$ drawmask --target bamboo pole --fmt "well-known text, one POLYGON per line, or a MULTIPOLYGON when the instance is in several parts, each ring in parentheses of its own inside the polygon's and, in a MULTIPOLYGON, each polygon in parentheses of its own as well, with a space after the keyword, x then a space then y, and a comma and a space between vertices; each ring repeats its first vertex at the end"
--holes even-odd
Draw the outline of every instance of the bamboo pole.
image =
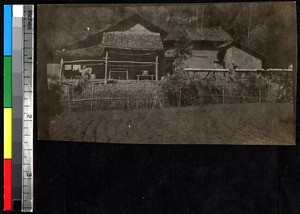
POLYGON ((204 16, 204 4, 202 5, 201 16, 201 32, 203 30, 204 16))
POLYGON ((140 67, 151 67, 154 65, 150 64, 138 64, 124 65, 125 64, 121 65, 118 65, 114 64, 116 65, 111 64, 107 65, 110 67, 119 68, 125 68, 140 67))
POLYGON ((103 61, 102 63, 96 63, 86 64, 89 66, 102 65, 104 65, 103 61))
POLYGON ((60 71, 59 78, 60 76, 59 80, 59 84, 61 84, 62 80, 62 74, 64 63, 63 59, 61 59, 60 62, 60 71))
POLYGON ((106 51, 105 64, 105 84, 107 84, 107 77, 108 63, 108 51, 106 51))
POLYGON ((179 98, 177 102, 177 106, 181 107, 181 90, 179 90, 179 98))
POLYGON ((127 109, 130 110, 130 102, 128 98, 126 101, 127 105, 127 109))
POLYGON ((156 62, 146 62, 132 61, 114 61, 112 60, 107 62, 112 63, 122 63, 137 64, 156 64, 156 62))
MULTIPOLYGON (((92 83, 92 86, 91 97, 94 98, 94 83, 92 83)), ((91 111, 93 108, 93 100, 91 100, 91 111)))
MULTIPOLYGON (((294 70, 292 69, 281 69, 271 68, 269 69, 235 69, 235 72, 291 72, 294 70)), ((230 70, 228 69, 218 69, 200 68, 185 68, 184 71, 187 72, 227 72, 230 70)))
POLYGON ((267 101, 271 100, 270 99, 270 87, 271 87, 268 83, 267 92, 267 101))
POLYGON ((251 3, 249 6, 249 15, 248 28, 248 40, 250 37, 250 35, 251 23, 252 14, 251 11, 252 13, 251 8, 251 3))
POLYGON ((65 64, 79 63, 86 62, 105 62, 105 60, 74 60, 72 61, 64 61, 65 64))
POLYGON ((158 55, 156 55, 155 67, 156 77, 156 81, 158 81, 158 55))
POLYGON ((70 108, 71 104, 70 100, 71 102, 70 89, 70 84, 69 82, 68 93, 68 102, 69 100, 68 105, 68 109, 70 113, 70 111, 71 106, 70 108))
POLYGON ((222 93, 222 102, 224 105, 225 101, 225 86, 223 86, 222 93))

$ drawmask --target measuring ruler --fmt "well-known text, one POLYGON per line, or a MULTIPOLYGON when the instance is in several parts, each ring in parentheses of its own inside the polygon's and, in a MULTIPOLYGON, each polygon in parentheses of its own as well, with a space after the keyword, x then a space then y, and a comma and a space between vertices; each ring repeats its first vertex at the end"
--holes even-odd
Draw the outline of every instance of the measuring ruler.
POLYGON ((33 146, 33 132, 34 90, 34 80, 33 82, 34 74, 34 5, 24 5, 23 32, 23 52, 22 50, 23 58, 23 75, 22 79, 23 87, 23 105, 22 134, 22 193, 21 212, 33 212, 33 146))

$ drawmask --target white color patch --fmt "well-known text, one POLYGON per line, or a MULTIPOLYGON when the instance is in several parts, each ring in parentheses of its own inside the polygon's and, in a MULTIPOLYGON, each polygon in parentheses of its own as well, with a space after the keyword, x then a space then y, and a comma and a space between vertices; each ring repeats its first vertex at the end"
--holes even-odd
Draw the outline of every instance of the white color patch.
POLYGON ((23 5, 13 5, 13 17, 23 17, 23 5))

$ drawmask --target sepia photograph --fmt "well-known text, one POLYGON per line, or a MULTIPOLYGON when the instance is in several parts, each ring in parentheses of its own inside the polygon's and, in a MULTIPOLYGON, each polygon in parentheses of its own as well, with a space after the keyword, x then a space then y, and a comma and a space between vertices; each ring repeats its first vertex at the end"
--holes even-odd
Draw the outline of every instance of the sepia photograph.
POLYGON ((37 58, 36 80, 37 86, 37 127, 39 140, 134 144, 208 144, 241 145, 295 145, 296 141, 297 32, 296 2, 241 2, 241 3, 115 4, 53 4, 37 6, 37 58))

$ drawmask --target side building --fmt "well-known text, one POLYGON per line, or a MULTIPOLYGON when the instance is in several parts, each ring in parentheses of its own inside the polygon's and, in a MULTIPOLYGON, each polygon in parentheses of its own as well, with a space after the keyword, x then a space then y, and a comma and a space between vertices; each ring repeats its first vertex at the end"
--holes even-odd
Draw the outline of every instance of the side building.
MULTIPOLYGON (((239 68, 246 69, 259 69, 263 68, 264 56, 253 50, 237 42, 221 27, 216 27, 214 28, 192 29, 188 29, 185 31, 175 31, 167 36, 164 40, 166 63, 167 72, 172 73, 174 70, 174 61, 178 52, 175 48, 180 47, 185 47, 188 51, 190 53, 183 62, 183 67, 190 70, 213 69, 228 68, 230 64, 234 62, 239 68), (185 44, 183 43, 190 42, 190 45, 185 44)), ((207 76, 208 72, 201 72, 197 74, 200 78, 207 76)))

